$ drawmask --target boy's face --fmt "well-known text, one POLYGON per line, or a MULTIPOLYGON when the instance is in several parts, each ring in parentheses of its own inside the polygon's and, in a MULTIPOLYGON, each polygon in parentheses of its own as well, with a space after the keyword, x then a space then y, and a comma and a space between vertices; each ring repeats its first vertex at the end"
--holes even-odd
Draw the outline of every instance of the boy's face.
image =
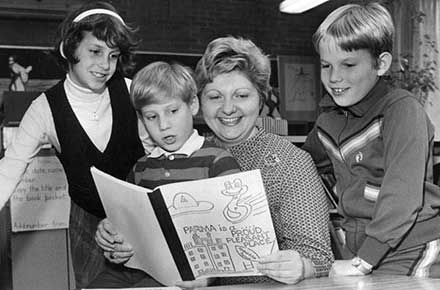
POLYGON ((109 48, 105 42, 97 39, 91 32, 84 32, 83 36, 84 36, 75 52, 75 55, 79 62, 75 64, 69 64, 69 75, 74 83, 80 86, 91 90, 96 93, 102 93, 106 87, 106 83, 113 75, 116 69, 117 63, 120 53, 119 48, 109 48))
POLYGON ((321 62, 321 80, 328 93, 331 95, 336 104, 343 107, 347 107, 355 104, 364 98, 377 82, 380 75, 383 75, 382 70, 376 68, 376 61, 368 51, 364 49, 349 51, 342 50, 336 42, 331 39, 323 38, 319 45, 319 51, 321 62))
POLYGON ((193 117, 197 114, 199 107, 199 103, 197 97, 194 97, 189 104, 185 103, 181 98, 177 97, 170 98, 170 97, 159 96, 158 98, 159 102, 144 106, 141 110, 143 122, 150 136, 156 145, 169 152, 174 152, 181 148, 193 132, 193 117))

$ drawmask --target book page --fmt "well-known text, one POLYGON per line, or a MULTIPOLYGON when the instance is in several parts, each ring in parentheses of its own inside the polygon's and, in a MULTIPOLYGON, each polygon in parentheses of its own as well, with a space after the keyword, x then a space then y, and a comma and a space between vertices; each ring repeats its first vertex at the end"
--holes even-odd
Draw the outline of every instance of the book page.
POLYGON ((92 166, 91 172, 106 212, 108 218, 118 232, 120 232, 124 237, 133 247, 135 253, 125 265, 128 267, 140 269, 149 274, 161 283, 170 286, 174 285, 176 281, 182 280, 176 267, 156 218, 147 194, 150 190, 115 178, 93 167, 92 166))
POLYGON ((159 187, 170 214, 181 243, 195 278, 208 277, 260 275, 255 267, 256 261, 261 257, 279 250, 266 197, 265 191, 259 170, 253 170, 230 175, 207 179, 178 183, 169 184, 159 187))

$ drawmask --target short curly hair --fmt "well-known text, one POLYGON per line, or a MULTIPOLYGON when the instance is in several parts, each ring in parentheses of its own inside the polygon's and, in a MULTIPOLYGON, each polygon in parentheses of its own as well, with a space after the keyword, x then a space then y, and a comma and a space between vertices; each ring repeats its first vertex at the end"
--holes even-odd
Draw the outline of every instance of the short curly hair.
POLYGON ((250 40, 239 37, 228 36, 215 39, 209 43, 202 57, 197 64, 195 71, 195 76, 199 98, 206 85, 211 82, 217 75, 234 71, 239 71, 245 74, 258 91, 260 98, 260 106, 264 104, 271 89, 270 82, 271 68, 270 61, 267 55, 250 40))

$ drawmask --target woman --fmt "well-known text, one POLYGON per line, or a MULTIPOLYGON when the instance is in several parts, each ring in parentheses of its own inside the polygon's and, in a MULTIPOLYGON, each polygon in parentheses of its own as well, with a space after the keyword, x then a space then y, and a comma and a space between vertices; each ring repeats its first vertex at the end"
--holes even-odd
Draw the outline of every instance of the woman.
MULTIPOLYGON (((242 170, 260 169, 263 178, 280 249, 277 253, 261 258, 258 268, 266 277, 247 277, 219 278, 212 282, 216 284, 230 284, 262 282, 273 280, 288 284, 294 284, 306 278, 317 277, 327 275, 333 261, 328 230, 328 211, 324 193, 311 158, 308 154, 281 137, 266 132, 256 126, 257 118, 269 91, 270 67, 269 60, 256 45, 249 40, 231 37, 215 39, 208 46, 196 69, 196 80, 198 85, 202 111, 204 119, 215 135, 214 142, 228 149, 237 160, 242 170)), ((107 257, 114 262, 125 262, 132 254, 130 246, 126 243, 112 245, 109 241, 123 241, 122 237, 113 231, 107 221, 100 223, 95 239, 107 253, 107 257)), ((207 279, 180 283, 180 287, 191 287, 209 284, 207 279)))

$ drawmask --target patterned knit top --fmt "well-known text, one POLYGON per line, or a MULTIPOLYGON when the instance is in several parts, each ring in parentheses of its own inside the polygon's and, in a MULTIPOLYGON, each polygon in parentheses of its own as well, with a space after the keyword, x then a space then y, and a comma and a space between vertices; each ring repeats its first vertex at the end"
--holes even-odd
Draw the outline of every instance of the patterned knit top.
MULTIPOLYGON (((328 226, 329 219, 327 201, 313 162, 309 154, 280 136, 268 133, 261 128, 256 135, 242 143, 228 148, 239 164, 242 171, 260 169, 265 187, 277 238, 280 250, 292 249, 298 251, 302 256, 310 259, 313 263, 317 277, 327 275, 334 260, 333 254, 331 250, 328 226)), ((214 284, 226 285, 224 284, 257 283, 275 281, 267 277, 257 276, 247 277, 219 278, 214 284)))

